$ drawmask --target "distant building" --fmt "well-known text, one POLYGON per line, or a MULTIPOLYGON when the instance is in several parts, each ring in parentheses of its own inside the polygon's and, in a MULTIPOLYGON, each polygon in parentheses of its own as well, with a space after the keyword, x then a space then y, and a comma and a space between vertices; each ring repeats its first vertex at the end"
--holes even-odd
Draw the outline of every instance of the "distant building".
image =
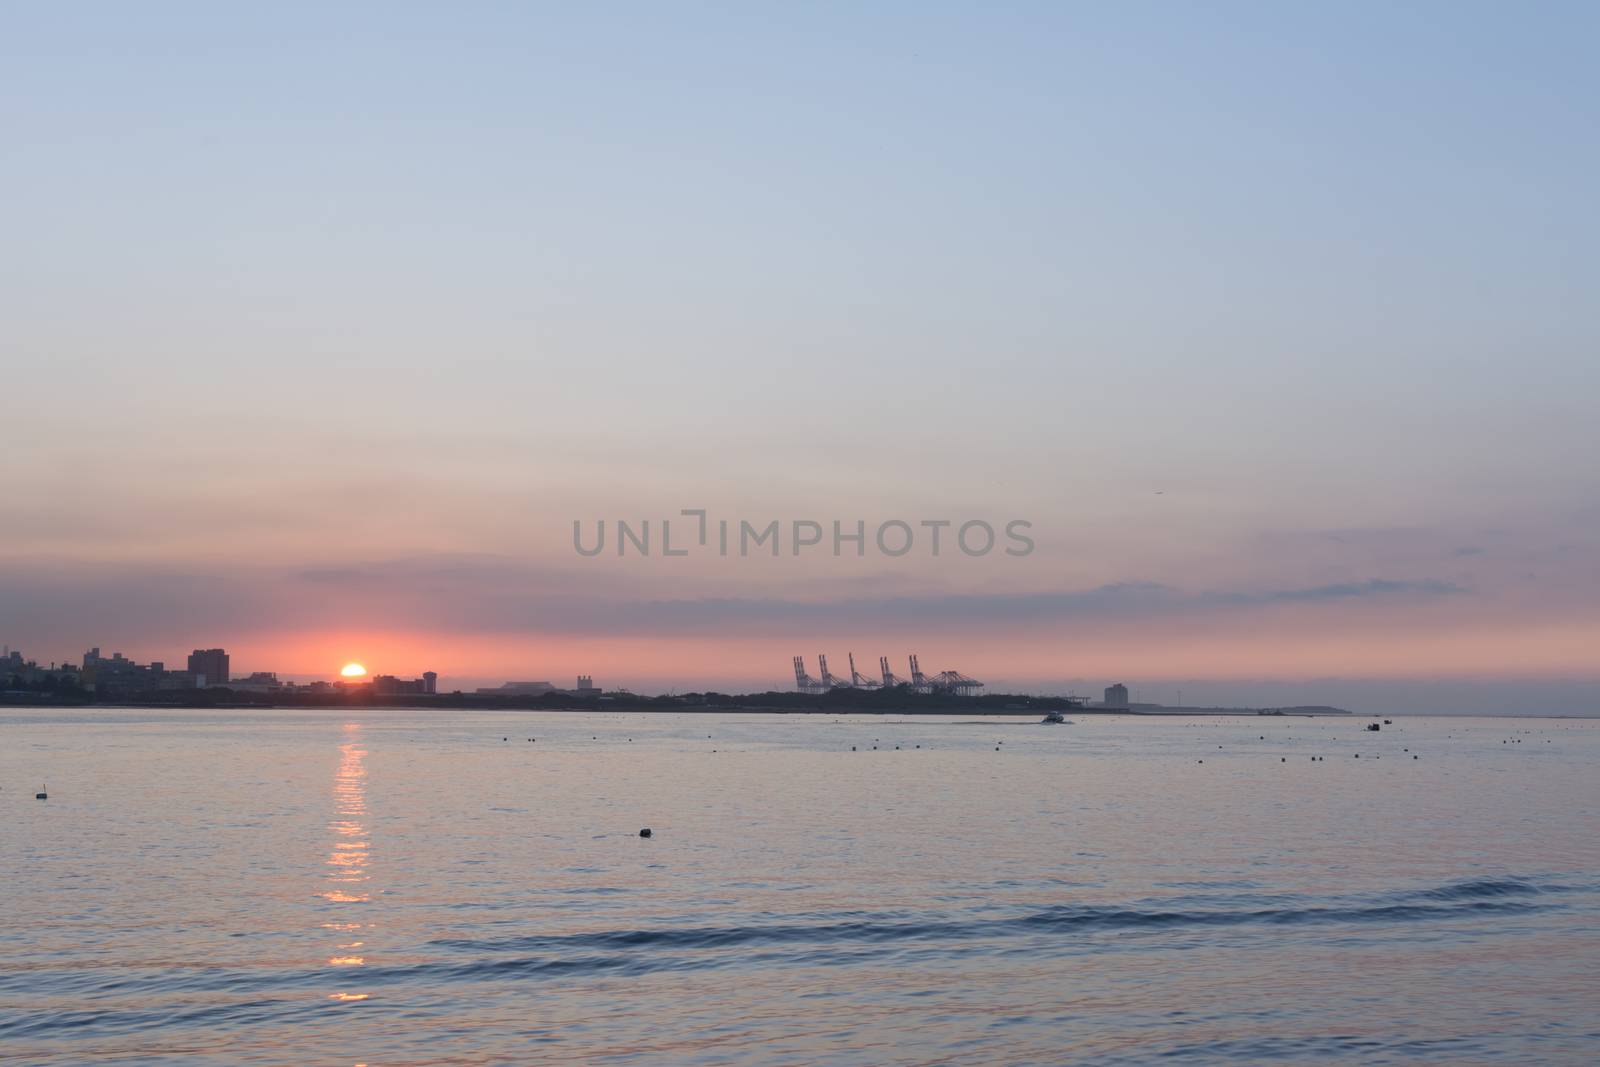
POLYGON ((546 681, 517 681, 504 683, 498 688, 480 688, 475 691, 481 695, 510 696, 537 696, 557 692, 556 686, 546 681))
POLYGON ((277 692, 285 687, 274 672, 255 672, 242 679, 231 679, 229 683, 231 689, 252 692, 277 692))
POLYGON ((167 691, 176 690, 188 690, 202 687, 204 683, 202 677, 186 670, 180 671, 164 671, 156 676, 154 687, 159 690, 167 691))
POLYGON ((230 680, 229 671, 229 656, 224 649, 194 650, 187 659, 187 670, 196 676, 201 686, 226 686, 230 680))
POLYGON ((79 676, 82 687, 103 694, 133 694, 178 686, 183 687, 180 680, 172 681, 173 672, 165 671, 163 663, 140 664, 118 652, 107 658, 97 646, 87 651, 83 658, 83 667, 79 676))
POLYGON ((426 672, 421 679, 406 680, 390 675, 375 675, 370 682, 371 692, 378 695, 422 695, 436 692, 436 673, 426 672))
POLYGON ((91 689, 92 685, 85 679, 84 672, 74 665, 65 663, 57 667, 54 663, 47 668, 27 659, 20 651, 7 648, 0 660, 0 690, 8 691, 29 692, 91 689))
POLYGON ((581 697, 598 697, 602 691, 593 683, 592 675, 578 675, 575 693, 581 697))
POLYGON ((1124 684, 1118 683, 1104 689, 1104 706, 1108 708, 1129 708, 1129 690, 1124 684))

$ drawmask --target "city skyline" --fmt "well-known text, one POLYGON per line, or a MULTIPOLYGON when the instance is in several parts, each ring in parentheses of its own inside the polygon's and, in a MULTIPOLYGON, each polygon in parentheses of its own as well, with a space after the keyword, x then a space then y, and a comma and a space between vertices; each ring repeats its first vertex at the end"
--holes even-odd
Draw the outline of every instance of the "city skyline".
MULTIPOLYGON (((1370 713, 1582 715, 1592 713, 1593 705, 1588 681, 1545 677, 1513 680, 1407 680, 1326 677, 1297 679, 1172 677, 1072 676, 1033 681, 986 675, 983 691, 1043 697, 1070 696, 1090 699, 1103 690, 1125 687, 1132 702, 1181 706, 1236 707, 1339 706, 1370 713)), ((270 670, 253 665, 232 673, 231 682, 256 693, 279 686, 401 680, 410 675, 425 680, 440 693, 530 692, 563 690, 559 683, 516 681, 520 678, 562 679, 572 674, 571 665, 546 663, 509 675, 475 675, 398 667, 378 661, 358 679, 349 678, 348 662, 308 672, 270 670)), ((785 692, 796 688, 792 676, 775 671, 768 675, 708 677, 674 676, 659 678, 626 675, 602 679, 610 689, 648 695, 693 692, 785 692)), ((35 662, 40 669, 79 670, 78 661, 101 652, 97 646, 79 657, 38 657, 8 645, 5 652, 20 657, 15 663, 35 662)), ((902 682, 911 678, 912 667, 890 655, 891 668, 902 682)), ((580 673, 569 693, 594 689, 593 673, 580 673)), ((849 649, 835 655, 835 666, 848 662, 849 649)), ((953 666, 934 656, 935 671, 953 666)), ((126 662, 140 667, 141 655, 126 656, 126 662)), ((808 673, 816 658, 802 655, 808 673)), ((877 657, 864 655, 862 665, 870 666, 877 657)), ((862 672, 875 677, 876 668, 862 672)))

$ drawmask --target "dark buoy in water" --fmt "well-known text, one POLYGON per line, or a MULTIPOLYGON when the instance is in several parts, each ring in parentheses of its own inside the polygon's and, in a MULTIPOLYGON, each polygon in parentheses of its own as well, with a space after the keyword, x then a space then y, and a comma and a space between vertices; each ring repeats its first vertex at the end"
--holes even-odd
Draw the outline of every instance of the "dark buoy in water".
POLYGON ((652 831, 649 827, 639 830, 639 837, 644 838, 650 838, 654 835, 652 831))
POLYGON ((47 800, 48 798, 47 787, 42 786, 40 792, 36 793, 35 800, 47 800))

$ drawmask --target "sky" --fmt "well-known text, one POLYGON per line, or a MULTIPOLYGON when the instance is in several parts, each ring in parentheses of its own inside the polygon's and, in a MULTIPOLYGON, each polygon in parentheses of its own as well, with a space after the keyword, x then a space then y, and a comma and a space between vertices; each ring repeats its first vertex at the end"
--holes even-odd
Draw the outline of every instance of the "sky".
POLYGON ((640 690, 782 687, 795 654, 905 669, 906 654, 1020 692, 1092 691, 1118 680, 1155 699, 1328 703, 1384 710, 1600 710, 1600 321, 1592 299, 1600 284, 1598 9, 1589 4, 344 4, 6 3, 0 17, 0 639, 42 661, 78 659, 89 646, 173 662, 193 647, 228 646, 236 669, 325 678, 351 658, 406 677, 431 668, 452 686, 591 675, 640 690), (781 553, 661 555, 661 521, 680 545, 698 519, 781 523, 781 553), (949 520, 944 551, 877 552, 876 529, 949 520), (963 522, 1003 531, 995 551, 968 557, 947 541, 963 522), (651 555, 615 554, 616 521, 655 528, 651 555), (865 554, 830 550, 833 522, 866 530, 865 554), (818 522, 825 543, 793 553, 793 522, 818 522), (1032 552, 1005 554, 1010 521, 1026 521, 1032 552), (602 521, 613 539, 593 558, 574 550, 602 521))

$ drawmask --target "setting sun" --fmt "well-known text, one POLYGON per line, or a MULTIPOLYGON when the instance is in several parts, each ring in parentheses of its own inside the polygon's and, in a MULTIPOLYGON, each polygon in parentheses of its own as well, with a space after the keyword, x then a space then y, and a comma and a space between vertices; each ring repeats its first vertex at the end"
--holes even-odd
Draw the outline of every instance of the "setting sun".
POLYGON ((340 672, 342 677, 349 678, 357 678, 364 677, 368 674, 366 669, 362 664, 352 662, 344 666, 340 672))

